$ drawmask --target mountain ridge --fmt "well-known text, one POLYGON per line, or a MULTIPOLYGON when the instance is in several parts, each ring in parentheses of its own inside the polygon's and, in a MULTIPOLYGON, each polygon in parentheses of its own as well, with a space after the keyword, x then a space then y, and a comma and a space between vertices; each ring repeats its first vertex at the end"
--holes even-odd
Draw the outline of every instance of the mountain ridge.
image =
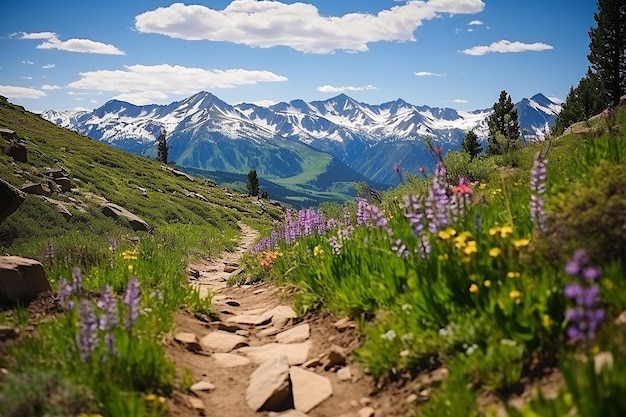
MULTIPOLYGON (((422 161, 426 166, 424 137, 431 137, 434 144, 447 151, 458 149, 466 132, 472 129, 483 141, 488 132, 487 121, 492 109, 465 111, 447 108, 413 105, 400 98, 377 105, 360 102, 343 93, 325 100, 307 102, 297 99, 264 107, 251 103, 228 104, 208 91, 201 91, 187 98, 165 105, 154 104, 139 106, 113 99, 93 111, 73 114, 69 111, 59 112, 48 110, 42 113, 43 118, 124 150, 149 156, 153 153, 158 135, 162 129, 167 130, 173 162, 184 167, 242 172, 254 166, 254 159, 242 154, 242 149, 255 153, 254 148, 293 148, 293 142, 299 142, 321 152, 328 153, 343 163, 374 181, 391 184, 397 179, 392 170, 372 169, 371 165, 376 163, 382 148, 391 153, 396 149, 409 150, 413 155, 398 154, 397 160, 422 161), (229 162, 212 158, 214 165, 206 165, 212 157, 206 153, 209 149, 213 151, 240 154, 229 158, 229 162), (420 146, 385 146, 400 141, 414 141, 420 146)), ((552 125, 561 109, 559 104, 538 93, 515 104, 519 115, 520 127, 526 140, 541 140, 552 125)))

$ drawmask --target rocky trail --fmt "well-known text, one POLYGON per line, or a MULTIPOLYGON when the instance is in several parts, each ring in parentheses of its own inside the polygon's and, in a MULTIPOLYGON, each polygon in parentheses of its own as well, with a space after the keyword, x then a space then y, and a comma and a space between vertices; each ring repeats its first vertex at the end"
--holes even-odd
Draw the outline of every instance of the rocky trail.
POLYGON ((176 393, 168 406, 171 417, 183 417, 203 415, 225 417, 281 416, 294 417, 333 417, 404 416, 409 414, 418 398, 412 391, 410 385, 385 389, 375 394, 374 382, 353 359, 352 352, 360 342, 354 323, 345 318, 332 317, 328 315, 314 315, 298 318, 291 307, 289 296, 273 285, 266 283, 228 287, 226 282, 230 276, 240 272, 239 262, 242 255, 253 243, 258 235, 256 231, 242 224, 242 239, 236 251, 223 253, 215 259, 197 262, 189 267, 191 282, 199 287, 203 295, 213 292, 212 304, 219 316, 219 320, 207 321, 182 313, 175 318, 174 337, 168 348, 168 354, 175 364, 180 378, 186 374, 193 384, 191 393, 176 393))

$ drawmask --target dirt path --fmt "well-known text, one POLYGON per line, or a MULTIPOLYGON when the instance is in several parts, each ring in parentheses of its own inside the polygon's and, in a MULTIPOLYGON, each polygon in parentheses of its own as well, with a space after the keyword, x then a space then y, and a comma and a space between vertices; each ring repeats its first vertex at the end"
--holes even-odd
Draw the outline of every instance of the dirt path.
MULTIPOLYGON (((244 252, 254 243, 259 233, 241 223, 242 237, 240 246, 233 252, 225 252, 215 259, 202 261, 190 266, 192 273, 191 282, 200 286, 202 293, 214 292, 212 303, 220 318, 211 324, 181 313, 175 319, 175 334, 181 339, 190 337, 199 343, 172 340, 167 353, 174 362, 180 376, 187 372, 193 383, 207 381, 214 387, 205 391, 174 395, 168 406, 170 417, 184 417, 201 415, 224 417, 246 417, 276 415, 268 411, 254 411, 249 407, 251 392, 249 388, 252 375, 264 360, 260 356, 266 355, 266 348, 277 348, 279 353, 288 353, 290 366, 286 383, 291 391, 281 408, 288 407, 282 415, 293 417, 407 416, 413 406, 405 400, 411 395, 411 387, 407 386, 373 396, 373 382, 353 360, 351 352, 360 344, 358 332, 352 327, 335 326, 338 318, 318 315, 297 319, 289 312, 290 300, 280 289, 266 283, 230 287, 226 285, 227 278, 240 271, 239 261, 244 252), (301 334, 286 344, 286 339, 276 334, 297 327, 301 334), (332 394, 309 410, 309 402, 331 387, 332 394), (293 372, 310 377, 306 382, 295 382, 293 372), (337 354, 345 358, 346 364, 331 364, 337 360, 337 354), (299 414, 289 407, 295 407, 308 413, 299 414), (308 324, 309 332, 302 335, 308 324), (299 353, 290 353, 295 348, 299 353)), ((261 391, 267 384, 261 382, 261 391)))

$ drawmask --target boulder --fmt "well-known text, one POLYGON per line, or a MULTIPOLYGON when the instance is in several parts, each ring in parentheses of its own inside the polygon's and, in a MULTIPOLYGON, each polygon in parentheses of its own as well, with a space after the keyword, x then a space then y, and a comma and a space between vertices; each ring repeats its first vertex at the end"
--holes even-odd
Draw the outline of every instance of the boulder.
POLYGON ((52 290, 46 277, 42 264, 38 261, 31 259, 14 256, 0 256, 0 305, 14 305, 19 302, 29 302, 41 293, 52 290))
POLYGON ((57 177, 59 178, 54 178, 54 183, 56 183, 59 187, 61 191, 61 192, 65 192, 69 191, 70 187, 70 178, 66 177, 57 177))
POLYGON ((18 138, 16 132, 12 130, 5 128, 0 128, 0 137, 10 141, 17 140, 18 138))
POLYGON ((289 367, 286 355, 278 355, 264 361, 254 372, 251 376, 245 396, 246 402, 250 409, 254 411, 268 410, 269 411, 281 411, 287 408, 291 398, 291 389, 289 377, 289 367))
POLYGON ((50 189, 46 184, 40 183, 27 182, 21 187, 21 191, 22 191, 28 194, 39 195, 43 196, 44 195, 50 195, 50 189))
POLYGON ((0 178, 0 223, 11 214, 19 208, 19 207, 26 198, 26 194, 4 180, 0 178))
POLYGON ((328 378, 306 370, 299 367, 291 366, 289 373, 292 386, 292 391, 294 402, 294 408, 299 411, 306 413, 328 398, 333 394, 332 384, 328 378))
POLYGON ((126 219, 133 230, 138 231, 144 231, 149 232, 151 229, 147 222, 120 206, 112 203, 105 203, 102 207, 102 213, 106 216, 111 217, 116 219, 121 218, 126 219))
POLYGON ((12 157, 15 161, 27 163, 27 150, 26 146, 16 141, 10 141, 8 145, 5 150, 6 155, 12 157))

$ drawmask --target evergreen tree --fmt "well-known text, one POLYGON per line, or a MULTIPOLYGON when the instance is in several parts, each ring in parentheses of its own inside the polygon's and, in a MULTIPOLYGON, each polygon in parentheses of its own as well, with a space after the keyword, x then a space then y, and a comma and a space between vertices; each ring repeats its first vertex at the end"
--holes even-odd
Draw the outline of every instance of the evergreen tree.
POLYGON ((605 107, 605 92, 601 81, 598 76, 588 69, 587 74, 580 81, 576 88, 571 88, 561 111, 557 117, 552 133, 556 135, 562 134, 566 128, 574 123, 586 120, 602 112, 605 107))
POLYGON ((515 109, 511 98, 505 90, 500 93, 499 100, 493 105, 493 113, 489 116, 488 123, 489 130, 487 152, 488 155, 496 155, 505 153, 520 146, 520 130, 517 110, 515 109))
POLYGON ((168 154, 169 148, 167 144, 166 135, 166 130, 162 129, 159 135, 158 139, 157 156, 157 160, 167 165, 168 159, 168 154))
POLYGON ((247 177, 247 187, 248 195, 251 196, 258 196, 259 192, 259 182, 256 170, 250 170, 247 177))
POLYGON ((626 0, 598 0, 598 12, 593 15, 597 24, 597 28, 591 28, 589 32, 590 42, 590 52, 588 56, 592 71, 597 74, 604 86, 606 93, 604 105, 618 105, 621 96, 626 92, 626 0))
POLYGON ((462 150, 470 155, 470 159, 474 159, 477 156, 482 152, 482 146, 478 141, 478 137, 474 132, 470 130, 465 134, 462 144, 462 150))

